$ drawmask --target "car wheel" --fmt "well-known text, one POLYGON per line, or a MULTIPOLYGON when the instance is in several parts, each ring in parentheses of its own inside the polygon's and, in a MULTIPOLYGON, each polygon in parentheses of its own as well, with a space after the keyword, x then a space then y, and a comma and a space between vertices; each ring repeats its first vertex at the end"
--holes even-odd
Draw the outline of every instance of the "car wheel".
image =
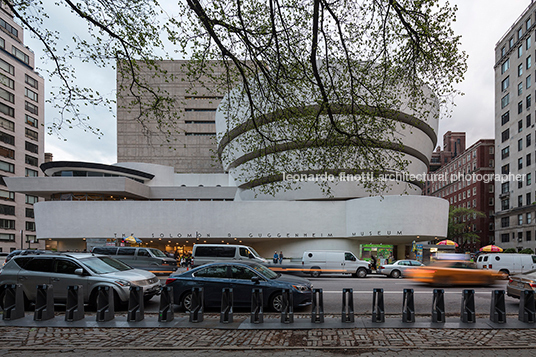
POLYGON ((390 275, 393 278, 399 278, 401 274, 400 271, 396 270, 393 270, 390 275))
POLYGON ((275 311, 276 312, 281 312, 283 307, 283 298, 282 293, 278 292, 271 298, 270 305, 271 310, 275 311))
POLYGON ((313 268, 318 270, 315 270, 311 271, 311 277, 317 278, 320 277, 321 273, 319 269, 318 268, 313 268))
POLYGON ((192 293, 190 292, 188 292, 184 294, 181 300, 181 305, 184 310, 184 311, 188 312, 191 310, 192 302, 192 293))
POLYGON ((359 278, 365 278, 367 275, 367 271, 365 269, 361 268, 359 268, 356 273, 356 276, 359 278))

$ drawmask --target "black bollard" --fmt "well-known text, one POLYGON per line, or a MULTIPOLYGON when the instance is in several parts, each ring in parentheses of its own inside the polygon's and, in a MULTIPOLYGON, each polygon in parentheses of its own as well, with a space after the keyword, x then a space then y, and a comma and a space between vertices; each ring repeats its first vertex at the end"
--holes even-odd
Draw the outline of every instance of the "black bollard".
POLYGON ((287 289, 283 289, 282 292, 282 300, 281 319, 281 323, 286 323, 286 324, 295 322, 294 321, 293 302, 293 295, 291 290, 287 289))
POLYGON ((316 288, 318 289, 313 289, 312 294, 312 303, 311 322, 314 323, 322 323, 324 322, 323 299, 323 290, 320 288, 316 288))
POLYGON ((263 323, 263 294, 262 289, 258 288, 253 288, 252 290, 251 311, 250 322, 256 324, 263 323))
POLYGON ((67 299, 65 321, 71 322, 82 320, 84 317, 84 306, 83 285, 76 285, 72 286, 67 286, 67 299))
POLYGON ((96 320, 99 322, 111 321, 115 317, 114 294, 113 288, 106 286, 99 286, 97 292, 97 309, 96 320))
POLYGON ((536 319, 535 304, 535 295, 533 290, 524 290, 520 292, 519 314, 518 319, 523 322, 528 323, 535 323, 536 319))
POLYGON ((189 321, 195 323, 204 321, 203 320, 204 297, 204 291, 203 287, 193 287, 192 290, 192 301, 191 305, 189 321))
POLYGON ((353 289, 351 288, 343 288, 342 295, 342 311, 341 316, 343 324, 344 323, 350 323, 355 321, 354 309, 353 298, 353 289))
POLYGON ((437 323, 445 323, 446 321, 445 314, 444 291, 443 289, 434 289, 433 292, 432 315, 432 322, 437 323))
POLYGON ((13 320, 21 318, 25 316, 24 305, 24 299, 23 292, 21 284, 6 284, 4 286, 5 298, 4 303, 3 320, 13 320))
POLYGON ((54 318, 54 303, 53 286, 51 285, 43 284, 41 285, 37 285, 36 298, 34 317, 34 321, 41 321, 48 320, 54 318))
POLYGON ((233 323, 233 288, 223 288, 222 291, 221 312, 220 313, 220 323, 233 323))
POLYGON ((402 321, 406 323, 411 323, 415 322, 415 315, 414 294, 414 290, 412 289, 404 289, 403 292, 403 302, 402 317, 402 321))
POLYGON ((470 289, 464 289, 463 291, 461 309, 461 313, 460 318, 462 322, 467 323, 475 323, 476 321, 475 305, 474 296, 474 290, 470 289))
POLYGON ((173 304, 173 287, 169 286, 162 286, 161 289, 160 300, 159 311, 158 322, 169 322, 173 321, 174 317, 173 304))
POLYGON ((383 289, 381 288, 374 288, 373 291, 373 295, 372 318, 372 322, 385 322, 384 298, 383 293, 383 289))
POLYGON ((493 290, 492 293, 490 311, 490 321, 497 323, 506 323, 506 318, 505 295, 505 290, 493 290))
POLYGON ((131 286, 130 289, 128 308, 127 321, 142 321, 144 318, 144 300, 143 287, 137 286, 131 286))

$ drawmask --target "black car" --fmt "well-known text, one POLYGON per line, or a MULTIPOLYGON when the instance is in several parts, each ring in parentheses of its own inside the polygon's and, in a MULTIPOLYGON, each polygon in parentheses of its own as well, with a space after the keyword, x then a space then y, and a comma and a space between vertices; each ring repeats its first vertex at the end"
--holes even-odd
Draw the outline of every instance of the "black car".
POLYGON ((173 287, 174 301, 188 312, 190 308, 192 295, 191 291, 193 287, 203 287, 204 293, 204 307, 221 307, 222 288, 233 288, 233 307, 251 307, 252 288, 262 288, 264 306, 275 311, 282 311, 282 289, 288 289, 292 292, 294 307, 310 306, 312 297, 312 286, 308 279, 276 273, 262 265, 253 262, 241 261, 233 261, 231 262, 218 262, 207 264, 181 274, 171 274, 165 285, 173 287))

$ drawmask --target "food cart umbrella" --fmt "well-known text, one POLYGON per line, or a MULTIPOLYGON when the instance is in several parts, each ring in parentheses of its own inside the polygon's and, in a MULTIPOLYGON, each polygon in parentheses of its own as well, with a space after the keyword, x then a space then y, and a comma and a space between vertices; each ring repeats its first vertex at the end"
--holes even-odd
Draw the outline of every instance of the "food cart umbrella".
POLYGON ((141 243, 142 243, 142 240, 132 235, 130 236, 126 238, 125 237, 125 241, 132 244, 141 243))
POLYGON ((480 251, 485 252, 502 252, 503 250, 503 249, 497 246, 493 245, 488 245, 481 248, 480 247, 480 251))
POLYGON ((448 240, 443 240, 437 243, 436 245, 452 245, 456 247, 458 247, 458 244, 455 242, 451 240, 446 239, 448 240))

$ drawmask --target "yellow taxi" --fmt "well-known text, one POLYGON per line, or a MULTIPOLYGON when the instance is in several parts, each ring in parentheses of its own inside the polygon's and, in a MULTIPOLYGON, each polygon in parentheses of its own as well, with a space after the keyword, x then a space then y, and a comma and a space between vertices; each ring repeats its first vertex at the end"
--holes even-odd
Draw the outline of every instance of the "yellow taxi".
POLYGON ((428 266, 424 266, 406 270, 406 276, 415 281, 427 284, 444 286, 455 285, 490 285, 494 284, 496 280, 505 279, 504 274, 493 270, 485 270, 477 269, 474 263, 466 261, 445 260, 435 262, 428 266))

